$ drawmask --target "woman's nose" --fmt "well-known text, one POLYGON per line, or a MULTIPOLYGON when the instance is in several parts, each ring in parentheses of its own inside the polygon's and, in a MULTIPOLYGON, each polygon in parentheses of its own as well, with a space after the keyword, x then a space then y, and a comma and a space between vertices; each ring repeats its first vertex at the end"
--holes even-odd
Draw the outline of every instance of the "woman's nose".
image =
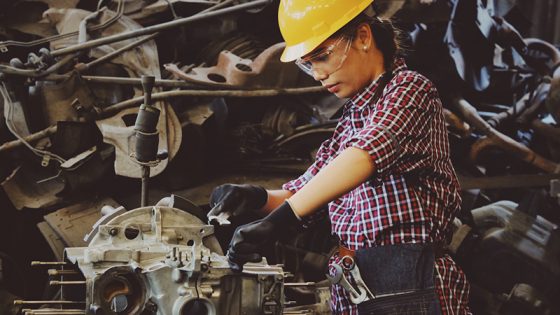
POLYGON ((328 76, 327 74, 321 71, 318 71, 315 69, 312 70, 312 74, 313 78, 317 81, 320 81, 325 80, 328 76))

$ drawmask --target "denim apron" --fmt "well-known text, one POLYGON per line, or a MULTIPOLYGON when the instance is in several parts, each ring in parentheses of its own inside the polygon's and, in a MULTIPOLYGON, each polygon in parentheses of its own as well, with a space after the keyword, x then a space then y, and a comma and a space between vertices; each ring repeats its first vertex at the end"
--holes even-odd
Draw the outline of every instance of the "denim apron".
POLYGON ((358 304, 358 314, 363 315, 367 314, 384 315, 441 315, 441 309, 438 296, 435 287, 435 279, 434 274, 436 250, 433 244, 401 244, 399 245, 388 245, 357 250, 355 258, 361 276, 371 292, 376 296, 372 299, 358 304))

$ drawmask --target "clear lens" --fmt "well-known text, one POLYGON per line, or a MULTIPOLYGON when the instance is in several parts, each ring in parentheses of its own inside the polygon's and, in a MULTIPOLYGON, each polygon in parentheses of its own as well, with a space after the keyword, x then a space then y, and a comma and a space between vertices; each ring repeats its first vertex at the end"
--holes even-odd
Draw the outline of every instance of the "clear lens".
POLYGON ((319 49, 319 50, 311 55, 296 60, 296 64, 308 75, 313 76, 314 72, 320 75, 330 75, 341 68, 345 59, 346 59, 348 51, 353 39, 341 36, 332 44, 319 49), (345 41, 346 43, 345 47, 339 44, 345 41))

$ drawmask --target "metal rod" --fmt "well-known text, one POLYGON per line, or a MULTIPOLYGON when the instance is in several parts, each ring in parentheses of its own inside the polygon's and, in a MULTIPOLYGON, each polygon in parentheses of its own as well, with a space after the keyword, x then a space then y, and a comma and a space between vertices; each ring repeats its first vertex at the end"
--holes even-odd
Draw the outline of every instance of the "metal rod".
MULTIPOLYGON (((161 100, 174 97, 196 96, 199 97, 267 97, 283 95, 295 95, 313 93, 317 93, 326 91, 324 87, 293 88, 281 89, 245 90, 185 90, 161 92, 152 94, 152 100, 161 100)), ((144 98, 141 96, 112 105, 101 110, 99 114, 104 115, 117 112, 127 108, 132 107, 142 102, 144 98)))
POLYGON ((284 286, 287 287, 303 287, 316 286, 316 283, 314 282, 304 282, 300 283, 284 283, 284 286))
POLYGON ((52 300, 47 300, 43 301, 37 300, 32 301, 30 300, 14 300, 14 305, 21 305, 40 304, 58 304, 56 305, 63 304, 82 304, 86 302, 84 301, 72 301, 52 300))
POLYGON ((228 5, 234 1, 232 0, 226 0, 204 10, 198 13, 199 14, 205 13, 208 12, 215 10, 216 10, 227 5, 228 5))
POLYGON ((27 315, 82 315, 87 313, 83 310, 75 309, 26 309, 22 310, 22 312, 27 315))
POLYGON ((53 281, 49 281, 49 285, 53 286, 56 285, 82 285, 86 284, 86 281, 65 281, 51 280, 53 281))
POLYGON ((193 22, 211 18, 231 13, 252 9, 270 3, 270 0, 257 0, 253 1, 214 11, 195 15, 164 23, 148 27, 97 39, 50 52, 52 56, 57 56, 95 47, 132 38, 150 34, 180 26, 193 22))
POLYGON ((31 266, 48 265, 65 265, 68 263, 64 262, 52 262, 36 261, 32 261, 31 264, 31 266))
MULTIPOLYGON (((22 138, 27 142, 31 142, 39 140, 44 138, 52 134, 56 133, 57 129, 57 125, 54 125, 40 131, 32 134, 22 138)), ((6 142, 0 146, 0 152, 8 151, 9 150, 14 149, 21 146, 23 143, 22 141, 18 139, 19 140, 15 140, 8 142, 6 142)))
POLYGON ((141 207, 143 207, 147 206, 148 202, 148 183, 150 175, 150 167, 148 166, 143 165, 142 167, 141 194, 141 207))
MULTIPOLYGON (((87 82, 104 83, 116 84, 127 85, 141 85, 141 78, 112 77, 106 76, 89 76, 81 76, 80 78, 87 82)), ((154 86, 169 87, 178 87, 190 88, 201 87, 201 85, 197 85, 180 80, 156 79, 154 86)), ((53 74, 41 79, 45 81, 63 81, 68 79, 72 75, 64 74, 53 74)))
POLYGON ((78 272, 74 270, 63 270, 53 269, 49 269, 48 271, 48 275, 52 276, 65 275, 74 275, 78 274, 78 272))

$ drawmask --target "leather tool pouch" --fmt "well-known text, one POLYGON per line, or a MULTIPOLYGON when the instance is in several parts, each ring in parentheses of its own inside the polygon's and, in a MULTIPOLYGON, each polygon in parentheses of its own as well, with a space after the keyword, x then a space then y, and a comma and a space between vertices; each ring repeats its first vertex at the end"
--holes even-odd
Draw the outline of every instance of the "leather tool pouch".
POLYGON ((434 284, 435 249, 433 244, 401 244, 399 245, 388 245, 363 249, 356 251, 356 262, 360 270, 361 275, 367 286, 376 297, 358 305, 358 314, 393 315, 442 314, 434 284))

